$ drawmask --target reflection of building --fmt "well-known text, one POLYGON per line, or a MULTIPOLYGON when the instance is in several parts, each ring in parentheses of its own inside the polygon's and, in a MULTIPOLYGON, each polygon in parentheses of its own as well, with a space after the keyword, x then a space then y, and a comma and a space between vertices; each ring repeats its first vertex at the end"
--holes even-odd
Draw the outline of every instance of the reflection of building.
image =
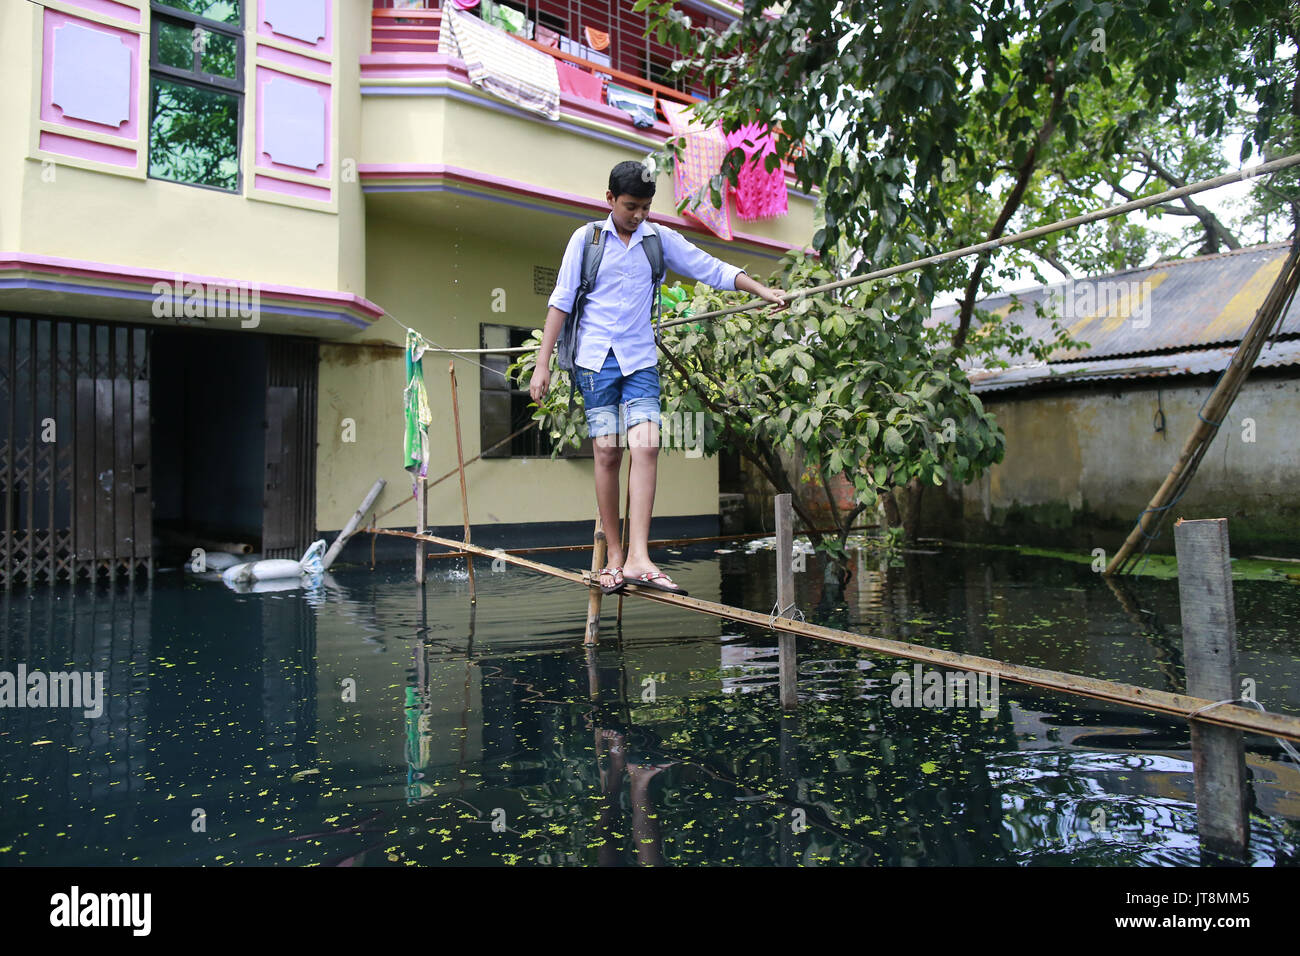
MULTIPOLYGON (((505 346, 541 324, 565 240, 578 224, 604 215, 607 174, 617 161, 644 157, 670 135, 661 106, 688 103, 707 91, 664 83, 673 52, 644 37, 644 18, 628 0, 591 4, 480 2, 474 13, 485 63, 539 56, 557 85, 551 116, 484 91, 491 79, 448 49, 442 11, 403 1, 397 11, 340 0, 65 0, 0 4, 0 120, 11 133, 0 147, 0 416, 14 425, 0 449, 5 514, 0 576, 7 584, 101 573, 148 573, 169 541, 187 556, 198 538, 249 543, 270 557, 298 556, 320 532, 341 528, 377 476, 389 479, 380 511, 410 488, 400 453, 404 323, 445 346, 505 346)), ((502 525, 591 520, 589 463, 536 461, 540 447, 517 443, 474 467, 473 522, 502 525)), ((727 241, 673 213, 672 183, 660 179, 657 217, 716 255, 762 274, 811 235, 812 200, 792 192, 787 216, 735 223, 727 241)), ((521 410, 493 360, 461 367, 460 394, 466 458, 508 434, 521 410)), ((663 517, 717 516, 716 463, 665 453, 656 510, 663 517)), ((432 473, 453 461, 449 382, 440 359, 425 365, 434 420, 432 473)), ((450 482, 431 491, 431 524, 459 523, 459 502, 450 482)), ((693 16, 723 23, 739 15, 725 0, 683 0, 693 16)), ((389 516, 392 526, 413 526, 413 510, 389 516)))

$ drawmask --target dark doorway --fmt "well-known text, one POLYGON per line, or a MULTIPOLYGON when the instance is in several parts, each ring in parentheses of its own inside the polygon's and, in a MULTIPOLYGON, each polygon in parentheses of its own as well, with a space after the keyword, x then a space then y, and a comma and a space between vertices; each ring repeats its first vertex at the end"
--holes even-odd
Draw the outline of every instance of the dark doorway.
POLYGON ((151 373, 154 524, 162 563, 185 562, 195 547, 220 551, 218 544, 247 545, 254 553, 262 551, 264 440, 267 394, 267 340, 259 335, 160 330, 152 336, 151 373))

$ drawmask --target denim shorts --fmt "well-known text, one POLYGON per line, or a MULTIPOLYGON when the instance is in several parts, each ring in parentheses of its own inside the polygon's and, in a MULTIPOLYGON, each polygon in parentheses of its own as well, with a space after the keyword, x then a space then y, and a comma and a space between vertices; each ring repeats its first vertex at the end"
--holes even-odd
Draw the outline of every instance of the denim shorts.
POLYGON ((623 414, 622 429, 629 429, 638 424, 648 421, 660 426, 660 382, 657 367, 644 368, 624 377, 612 349, 608 353, 601 369, 596 371, 575 365, 577 383, 583 397, 590 437, 620 433, 620 410, 623 414))

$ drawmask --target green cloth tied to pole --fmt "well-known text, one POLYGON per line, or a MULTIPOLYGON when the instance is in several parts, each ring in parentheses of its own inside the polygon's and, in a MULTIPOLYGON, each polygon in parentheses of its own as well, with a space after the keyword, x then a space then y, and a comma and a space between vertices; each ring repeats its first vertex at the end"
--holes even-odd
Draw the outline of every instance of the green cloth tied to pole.
POLYGON ((405 430, 404 445, 404 468, 413 475, 413 494, 417 492, 419 481, 427 477, 429 457, 429 430, 432 420, 423 374, 422 357, 428 346, 420 335, 412 330, 408 330, 406 340, 405 366, 406 372, 406 385, 404 393, 405 430))

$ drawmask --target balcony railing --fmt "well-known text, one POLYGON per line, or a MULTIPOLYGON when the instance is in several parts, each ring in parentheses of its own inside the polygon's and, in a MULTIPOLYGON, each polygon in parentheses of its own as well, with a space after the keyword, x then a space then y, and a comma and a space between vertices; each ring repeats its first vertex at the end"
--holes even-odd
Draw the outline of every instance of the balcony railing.
MULTIPOLYGON (((395 0, 374 0, 376 5, 372 10, 372 53, 401 53, 434 55, 438 53, 442 11, 435 8, 378 6, 391 3, 395 0)), ((556 59, 601 76, 653 98, 656 120, 665 123, 665 115, 660 107, 661 101, 689 105, 698 102, 698 98, 649 79, 571 54, 557 48, 520 36, 514 36, 517 40, 543 52, 556 59)), ((793 170, 788 161, 783 164, 787 177, 793 176, 793 170)))
MULTIPOLYGON (((408 8, 373 8, 372 13, 372 53, 421 53, 434 54, 438 52, 442 13, 440 9, 408 8)), ((695 97, 645 78, 570 54, 564 51, 518 35, 517 40, 560 60, 590 72, 608 77, 615 82, 654 98, 656 118, 662 120, 663 114, 659 107, 660 100, 689 105, 699 101, 695 97)))

